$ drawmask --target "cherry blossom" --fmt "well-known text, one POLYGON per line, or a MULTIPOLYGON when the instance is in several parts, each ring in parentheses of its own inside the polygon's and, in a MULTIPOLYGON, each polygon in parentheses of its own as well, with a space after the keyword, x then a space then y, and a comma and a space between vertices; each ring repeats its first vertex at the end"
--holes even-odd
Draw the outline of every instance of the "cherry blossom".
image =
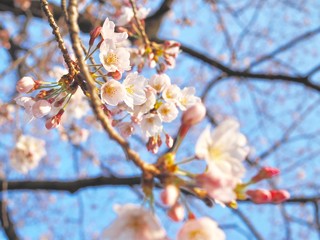
MULTIPOLYGON (((134 16, 134 15, 133 11, 131 7, 123 7, 122 10, 121 14, 118 18, 117 21, 117 25, 119 26, 123 26, 127 24, 131 21, 134 16)), ((145 19, 149 13, 150 11, 150 9, 144 8, 142 7, 138 9, 137 14, 137 18, 140 19, 145 19)))
POLYGON ((101 62, 105 69, 109 72, 113 72, 118 71, 122 73, 131 69, 130 62, 130 55, 129 51, 125 48, 119 47, 121 48, 118 48, 112 47, 112 42, 108 41, 103 41, 100 47, 100 52, 99 57, 101 62))
POLYGON ((226 238, 224 233, 218 226, 216 222, 207 217, 203 217, 203 218, 194 219, 190 220, 187 221, 180 230, 177 237, 177 240, 223 240, 226 238))
POLYGON ((179 112, 174 103, 168 102, 169 103, 164 103, 159 107, 157 111, 161 120, 164 122, 170 122, 177 118, 179 112))
POLYGON ((149 85, 154 88, 157 92, 158 93, 162 92, 165 88, 171 85, 171 81, 168 75, 164 74, 156 74, 152 76, 149 82, 149 85))
POLYGON ((247 141, 244 135, 239 132, 239 124, 236 120, 228 119, 223 122, 213 131, 210 130, 210 126, 205 129, 200 136, 197 142, 196 147, 196 155, 198 158, 202 158, 206 160, 208 167, 215 166, 219 169, 224 173, 240 179, 244 176, 245 169, 242 162, 248 154, 248 150, 247 141))
POLYGON ((172 184, 168 184, 161 193, 160 197, 162 201, 163 204, 167 206, 172 206, 177 202, 179 195, 179 190, 176 186, 172 184))
POLYGON ((128 38, 128 34, 126 32, 120 33, 116 33, 115 30, 115 26, 114 22, 110 21, 107 17, 103 24, 101 31, 101 36, 102 34, 103 39, 107 39, 111 40, 114 44, 121 42, 127 39, 128 38))
POLYGON ((117 105, 124 100, 126 92, 124 91, 126 91, 123 85, 117 81, 115 80, 109 80, 109 81, 101 86, 101 101, 112 106, 116 106, 117 105))
POLYGON ((119 205, 115 206, 115 210, 118 215, 117 219, 114 220, 108 228, 104 230, 103 235, 102 234, 103 239, 107 239, 114 240, 112 239, 122 240, 126 240, 130 239, 135 240, 162 240, 166 238, 166 233, 160 224, 159 220, 154 214, 147 210, 139 206, 131 204, 120 206, 119 205))
POLYGON ((11 166, 18 171, 22 173, 26 173, 30 170, 34 169, 38 166, 39 162, 46 154, 45 146, 45 142, 43 140, 29 136, 25 135, 21 135, 18 139, 15 148, 11 151, 10 158, 11 166))
POLYGON ((163 99, 167 102, 177 103, 179 100, 181 94, 181 90, 178 86, 174 84, 175 85, 171 85, 167 87, 166 87, 162 93, 162 95, 163 99))
POLYGON ((183 111, 184 111, 198 102, 202 101, 201 100, 200 98, 195 96, 195 88, 193 87, 185 87, 185 88, 181 90, 181 94, 178 102, 177 103, 178 107, 183 111))
POLYGON ((35 102, 32 107, 32 112, 33 116, 37 118, 41 118, 49 114, 52 108, 51 104, 46 100, 39 100, 35 102))
POLYGON ((135 72, 136 73, 131 73, 127 75, 127 76, 123 82, 123 85, 126 91, 125 92, 125 96, 124 101, 127 105, 129 107, 132 109, 134 108, 134 105, 141 105, 147 101, 145 89, 147 79, 135 72))
POLYGON ((143 135, 147 137, 147 138, 150 137, 158 135, 162 130, 163 128, 161 120, 158 115, 154 114, 148 114, 143 117, 143 118, 140 125, 141 125, 141 129, 143 133, 143 135))

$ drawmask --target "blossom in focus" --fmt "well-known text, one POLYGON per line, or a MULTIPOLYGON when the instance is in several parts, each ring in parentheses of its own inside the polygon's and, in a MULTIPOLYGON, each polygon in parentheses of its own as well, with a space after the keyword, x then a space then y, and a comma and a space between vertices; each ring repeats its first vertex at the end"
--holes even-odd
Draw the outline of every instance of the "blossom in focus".
POLYGON ((147 79, 135 72, 136 73, 131 73, 127 75, 127 76, 123 82, 123 84, 125 91, 125 96, 124 101, 127 105, 129 107, 132 109, 134 108, 134 105, 141 105, 146 102, 147 98, 146 97, 145 88, 147 79))
POLYGON ((228 119, 223 122, 213 131, 208 127, 203 131, 198 140, 196 144, 196 155, 198 158, 205 159, 209 167, 216 167, 224 173, 240 179, 244 176, 245 169, 242 163, 248 153, 249 149, 247 145, 247 141, 245 136, 239 132, 239 124, 236 120, 228 119))
POLYGON ((164 122, 170 122, 177 118, 179 112, 177 108, 174 103, 170 103, 170 102, 168 103, 164 103, 157 109, 157 113, 159 114, 160 119, 164 122))
POLYGON ((163 90, 162 95, 163 99, 167 102, 177 103, 179 100, 181 93, 181 89, 176 85, 170 85, 163 90))
POLYGON ((133 109, 133 115, 134 117, 139 118, 144 114, 148 112, 152 109, 153 109, 155 104, 156 104, 156 98, 155 91, 153 88, 146 86, 146 102, 141 105, 135 105, 133 109))
POLYGON ((181 94, 178 102, 177 103, 178 107, 183 111, 187 110, 190 107, 199 102, 201 102, 201 100, 200 98, 195 96, 195 88, 193 87, 185 87, 185 88, 181 90, 181 94))
POLYGON ((115 80, 109 80, 109 81, 102 85, 101 88, 101 101, 112 106, 116 106, 125 99, 125 90, 122 84, 115 80))
POLYGON ((141 122, 141 129, 143 133, 144 136, 148 138, 154 136, 155 136, 161 133, 163 127, 162 124, 161 120, 158 115, 154 114, 148 114, 144 116, 141 122))
POLYGON ((12 167, 18 171, 22 173, 27 173, 28 171, 33 169, 38 166, 39 162, 46 154, 45 146, 45 142, 43 140, 29 136, 25 135, 21 135, 18 139, 15 148, 11 151, 10 158, 10 162, 12 167))
POLYGON ((112 41, 114 45, 115 44, 121 42, 127 39, 128 38, 128 34, 126 32, 120 33, 116 33, 115 30, 115 26, 114 22, 110 21, 107 17, 103 24, 101 31, 101 36, 102 34, 103 39, 108 39, 112 41))
POLYGON ((122 73, 131 69, 130 62, 130 55, 129 51, 125 48, 119 47, 121 48, 115 48, 110 41, 103 41, 100 47, 100 52, 99 57, 102 64, 105 69, 109 72, 113 72, 118 71, 122 73))
POLYGON ((187 221, 180 230, 177 237, 177 240, 224 240, 226 237, 224 233, 218 226, 216 222, 207 217, 203 217, 203 218, 194 219, 190 220, 187 221))
POLYGON ((171 81, 168 75, 166 74, 155 74, 150 78, 149 85, 157 91, 157 93, 158 93, 162 92, 165 88, 171 85, 171 81))
MULTIPOLYGON (((130 22, 134 16, 134 15, 133 11, 131 7, 123 7, 122 10, 121 15, 118 17, 117 22, 117 26, 123 26, 130 22)), ((140 19, 145 19, 149 13, 150 11, 150 9, 144 8, 142 7, 137 10, 137 18, 140 19)))
POLYGON ((130 240, 128 239, 137 240, 161 240, 165 239, 166 235, 165 231, 162 227, 157 217, 151 212, 139 206, 131 204, 120 206, 116 206, 115 210, 118 215, 117 219, 114 220, 108 228, 103 231, 102 237, 103 239, 114 240, 112 239, 123 240, 130 240))

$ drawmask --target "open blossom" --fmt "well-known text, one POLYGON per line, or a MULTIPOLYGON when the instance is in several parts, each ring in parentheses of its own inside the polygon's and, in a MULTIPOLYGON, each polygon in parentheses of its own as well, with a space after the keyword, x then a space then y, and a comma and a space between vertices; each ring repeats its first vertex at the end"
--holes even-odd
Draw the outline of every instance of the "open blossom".
POLYGON ((166 87, 163 92, 162 95, 163 99, 167 102, 177 103, 179 100, 181 93, 181 89, 176 85, 171 85, 167 87, 166 87))
POLYGON ((27 173, 29 170, 34 169, 38 165, 40 160, 46 155, 45 144, 43 140, 32 137, 31 136, 21 135, 18 140, 15 147, 11 152, 10 158, 11 164, 12 167, 18 171, 23 173, 27 173))
POLYGON ((162 92, 165 88, 171 85, 171 81, 168 75, 166 74, 155 74, 150 78, 149 85, 154 88, 157 92, 158 93, 162 92))
POLYGON ((145 137, 146 136, 148 138, 154 136, 155 136, 161 133, 163 127, 162 124, 161 120, 158 115, 154 114, 148 114, 144 116, 141 122, 141 129, 145 137))
POLYGON ((133 116, 137 118, 139 118, 144 114, 148 112, 152 109, 153 109, 156 102, 156 94, 154 89, 150 87, 146 86, 146 90, 145 88, 146 94, 146 102, 141 105, 134 105, 133 112, 133 116))
POLYGON ((101 96, 102 102, 103 102, 112 106, 116 106, 125 99, 125 90, 122 84, 115 80, 110 80, 101 86, 101 96))
POLYGON ((127 75, 127 76, 123 82, 123 84, 125 91, 125 96, 124 101, 127 105, 129 107, 133 110, 134 105, 141 105, 146 102, 147 98, 146 97, 145 88, 147 79, 135 72, 136 73, 131 73, 127 75))
MULTIPOLYGON (((131 7, 124 7, 123 6, 121 15, 118 17, 117 21, 117 25, 119 26, 123 26, 130 22, 134 16, 134 15, 133 11, 131 7)), ((151 9, 144 8, 142 7, 137 10, 137 18, 140 19, 145 19, 148 14, 149 14, 150 10, 151 9)))
POLYGON ((126 32, 120 33, 116 33, 115 30, 115 26, 114 22, 110 21, 107 17, 103 24, 101 31, 101 36, 102 34, 103 39, 107 39, 111 40, 114 44, 121 42, 127 39, 128 38, 128 34, 126 32))
POLYGON ((131 69, 130 62, 130 55, 129 51, 125 48, 119 47, 121 48, 116 48, 112 46, 112 42, 108 41, 103 41, 100 47, 100 52, 99 57, 102 64, 105 69, 109 72, 113 72, 118 71, 122 73, 131 69))
POLYGON ((128 204, 123 206, 116 206, 115 209, 118 215, 117 219, 103 232, 103 239, 114 240, 114 239, 121 240, 161 240, 165 239, 166 235, 165 231, 162 227, 157 217, 151 212, 139 206, 128 204))
POLYGON ((208 167, 214 166, 221 170, 223 173, 231 175, 238 178, 242 178, 245 172, 245 169, 242 163, 248 153, 248 148, 246 138, 244 135, 239 132, 239 124, 236 120, 228 119, 223 122, 213 131, 208 127, 203 131, 198 140, 196 146, 196 155, 198 158, 202 158, 206 160, 208 167))
POLYGON ((187 110, 190 107, 199 102, 201 102, 201 100, 199 97, 195 96, 195 88, 193 87, 185 87, 182 91, 181 89, 181 94, 178 102, 177 103, 178 107, 183 111, 187 110))
POLYGON ((163 122, 170 122, 177 118, 179 112, 177 108, 174 103, 169 102, 167 103, 163 103, 157 110, 159 116, 163 122))
POLYGON ((41 118, 49 114, 52 108, 50 103, 46 100, 42 100, 42 99, 35 102, 32 107, 32 112, 33 116, 37 118, 41 118))
POLYGON ((203 218, 194 219, 190 220, 187 221, 180 230, 177 237, 177 240, 223 240, 226 238, 224 233, 218 226, 216 222, 207 217, 203 217, 203 218))

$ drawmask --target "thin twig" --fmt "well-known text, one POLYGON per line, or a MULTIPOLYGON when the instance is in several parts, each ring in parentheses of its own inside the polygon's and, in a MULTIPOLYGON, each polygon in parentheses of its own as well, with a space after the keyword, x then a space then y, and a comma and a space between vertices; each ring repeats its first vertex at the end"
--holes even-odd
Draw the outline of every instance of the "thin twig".
POLYGON ((45 14, 48 18, 49 23, 52 29, 52 32, 54 35, 58 44, 58 46, 61 51, 63 55, 64 60, 68 67, 70 73, 74 73, 75 71, 72 59, 71 59, 67 49, 65 45, 61 35, 59 31, 59 27, 58 27, 50 10, 49 9, 47 0, 40 0, 42 7, 43 10, 45 14))

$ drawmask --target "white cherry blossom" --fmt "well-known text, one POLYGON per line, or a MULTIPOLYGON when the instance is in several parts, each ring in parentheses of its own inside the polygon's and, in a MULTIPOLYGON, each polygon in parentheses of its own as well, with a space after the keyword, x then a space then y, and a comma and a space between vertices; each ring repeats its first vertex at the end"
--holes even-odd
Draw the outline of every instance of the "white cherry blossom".
POLYGON ((163 128, 161 120, 157 114, 146 114, 148 115, 144 115, 142 120, 140 124, 143 135, 147 138, 160 134, 163 128))
POLYGON ((222 240, 226 239, 226 237, 224 233, 218 226, 216 222, 211 219, 207 217, 203 217, 203 218, 194 219, 190 220, 187 221, 180 230, 177 237, 177 240, 222 240))
POLYGON ((170 122, 177 118, 179 112, 177 108, 174 103, 169 102, 167 103, 163 103, 157 110, 158 113, 160 118, 163 122, 170 122))
POLYGON ((157 92, 158 93, 162 92, 165 88, 171 85, 171 81, 168 75, 166 74, 156 74, 152 76, 149 82, 149 85, 154 88, 157 92))
POLYGON ((107 17, 103 24, 101 31, 101 36, 102 34, 103 39, 108 39, 112 41, 114 45, 115 44, 121 42, 127 39, 128 38, 128 34, 126 32, 120 33, 116 33, 115 30, 115 26, 114 22, 110 21, 107 17))
MULTIPOLYGON (((121 15, 118 17, 117 21, 117 25, 119 26, 123 26, 130 22, 134 16, 134 15, 133 11, 131 7, 124 7, 123 6, 121 15)), ((150 11, 150 9, 144 8, 142 7, 138 9, 137 14, 137 18, 140 19, 144 19, 146 18, 150 11)))
POLYGON ((109 80, 108 82, 101 86, 101 98, 102 102, 108 104, 112 106, 116 106, 121 102, 124 100, 126 92, 125 94, 125 90, 126 91, 123 85, 117 81, 115 80, 109 80))
POLYGON ((195 96, 195 88, 193 87, 185 87, 185 88, 181 90, 181 94, 177 103, 178 107, 183 111, 187 110, 188 108, 192 106, 196 103, 201 101, 201 99, 199 97, 195 96))
POLYGON ((142 115, 148 112, 152 109, 153 109, 155 104, 156 104, 156 93, 154 89, 150 87, 146 86, 146 97, 147 99, 145 103, 141 105, 135 105, 133 111, 133 116, 140 119, 142 115))
POLYGON ((113 239, 122 240, 164 240, 166 237, 166 233, 160 223, 158 219, 152 212, 141 207, 136 205, 131 204, 127 204, 122 206, 115 206, 115 210, 119 216, 111 224, 107 229, 105 229, 102 235, 102 239, 109 240, 115 240, 113 239))
POLYGON ((239 124, 236 120, 228 119, 218 125, 218 126, 212 133, 209 126, 203 131, 198 140, 196 146, 196 156, 199 158, 205 159, 207 163, 209 168, 212 166, 216 166, 223 172, 238 178, 242 178, 245 172, 245 169, 242 162, 248 154, 249 149, 247 145, 247 141, 245 136, 239 132, 239 124))
POLYGON ((163 99, 167 102, 178 103, 179 99, 181 95, 181 90, 176 84, 168 86, 163 90, 162 95, 163 99))
POLYGON ((109 72, 113 72, 118 71, 122 73, 131 69, 130 62, 130 53, 126 48, 122 48, 122 47, 118 48, 112 47, 112 44, 108 41, 103 41, 100 47, 100 52, 99 57, 102 64, 105 69, 109 72))
POLYGON ((125 95, 124 101, 127 105, 129 107, 133 110, 134 105, 141 105, 147 101, 145 90, 146 84, 147 79, 135 72, 136 73, 131 73, 127 75, 127 76, 123 82, 123 85, 125 89, 126 94, 125 95))
POLYGON ((25 135, 21 135, 18 140, 15 147, 11 152, 10 157, 10 162, 12 167, 18 171, 22 173, 27 173, 28 171, 33 169, 38 166, 39 162, 46 154, 45 146, 45 142, 43 140, 29 136, 25 135))

